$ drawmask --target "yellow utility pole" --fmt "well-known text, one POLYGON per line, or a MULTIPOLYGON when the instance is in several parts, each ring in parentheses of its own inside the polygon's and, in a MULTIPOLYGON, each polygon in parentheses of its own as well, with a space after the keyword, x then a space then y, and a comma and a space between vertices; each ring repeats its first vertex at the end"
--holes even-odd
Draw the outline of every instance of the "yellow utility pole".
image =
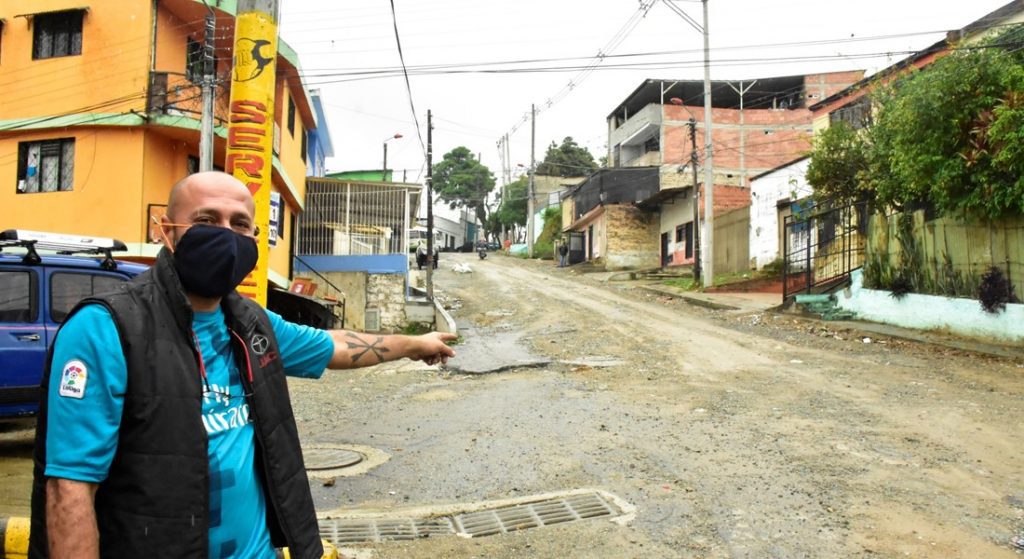
POLYGON ((279 3, 275 0, 239 0, 235 23, 234 52, 230 98, 225 170, 247 185, 255 201, 255 223, 258 228, 257 238, 259 257, 256 267, 237 289, 240 294, 253 299, 262 306, 266 306, 268 282, 270 195, 272 188, 272 175, 275 93, 279 3))

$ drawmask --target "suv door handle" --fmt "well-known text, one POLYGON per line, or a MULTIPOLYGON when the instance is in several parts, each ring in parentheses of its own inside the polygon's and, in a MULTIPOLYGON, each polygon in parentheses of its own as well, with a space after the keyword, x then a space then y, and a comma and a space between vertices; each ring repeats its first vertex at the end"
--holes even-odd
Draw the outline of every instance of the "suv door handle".
POLYGON ((41 338, 41 336, 37 334, 24 334, 20 335, 16 335, 16 338, 20 341, 39 341, 41 338))

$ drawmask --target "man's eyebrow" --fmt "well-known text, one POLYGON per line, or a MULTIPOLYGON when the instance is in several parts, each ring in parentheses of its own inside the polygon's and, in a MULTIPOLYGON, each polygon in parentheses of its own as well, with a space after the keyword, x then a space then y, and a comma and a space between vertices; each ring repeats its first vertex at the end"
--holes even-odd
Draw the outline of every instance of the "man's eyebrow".
POLYGON ((219 217, 220 213, 216 209, 210 208, 199 208, 194 210, 190 216, 190 217, 205 216, 215 216, 219 217))

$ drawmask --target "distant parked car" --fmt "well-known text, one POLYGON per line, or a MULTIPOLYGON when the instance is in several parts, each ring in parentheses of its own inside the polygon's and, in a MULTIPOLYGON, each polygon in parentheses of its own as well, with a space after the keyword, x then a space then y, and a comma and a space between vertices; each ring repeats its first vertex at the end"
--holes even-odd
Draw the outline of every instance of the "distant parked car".
POLYGON ((487 243, 487 249, 493 251, 495 251, 500 250, 501 246, 499 242, 495 241, 491 241, 487 243))
POLYGON ((466 253, 475 251, 474 243, 467 241, 461 245, 456 248, 456 252, 462 252, 466 253))

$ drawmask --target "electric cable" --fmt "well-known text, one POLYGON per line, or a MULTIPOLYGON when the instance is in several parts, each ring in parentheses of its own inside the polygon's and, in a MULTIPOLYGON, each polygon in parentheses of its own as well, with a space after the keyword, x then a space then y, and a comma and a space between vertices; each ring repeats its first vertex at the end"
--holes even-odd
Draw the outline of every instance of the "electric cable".
POLYGON ((406 67, 397 22, 397 17, 394 4, 394 0, 389 0, 391 9, 393 27, 397 49, 402 66, 409 103, 417 132, 417 136, 425 159, 427 151, 423 138, 419 121, 415 106, 408 73, 406 67))

